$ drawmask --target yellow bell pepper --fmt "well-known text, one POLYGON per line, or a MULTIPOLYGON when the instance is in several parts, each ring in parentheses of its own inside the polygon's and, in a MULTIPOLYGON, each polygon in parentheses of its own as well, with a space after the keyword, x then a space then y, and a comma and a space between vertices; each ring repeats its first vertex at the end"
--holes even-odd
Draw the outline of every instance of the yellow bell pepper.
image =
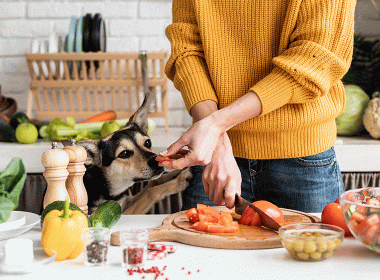
POLYGON ((42 230, 41 243, 42 248, 44 248, 46 252, 50 257, 53 253, 49 250, 53 250, 57 253, 56 258, 57 261, 76 258, 83 252, 82 231, 88 227, 88 218, 82 212, 75 210, 69 210, 70 203, 68 197, 65 201, 64 210, 61 211, 57 210, 52 210, 45 216, 42 230))

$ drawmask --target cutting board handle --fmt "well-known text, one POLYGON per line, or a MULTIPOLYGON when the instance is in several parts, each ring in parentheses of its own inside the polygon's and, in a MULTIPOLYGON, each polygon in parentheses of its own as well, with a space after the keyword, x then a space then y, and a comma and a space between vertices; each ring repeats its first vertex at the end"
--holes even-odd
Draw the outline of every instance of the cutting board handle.
MULTIPOLYGON (((177 241, 177 237, 176 239, 177 233, 181 230, 176 227, 171 226, 172 220, 171 216, 165 218, 161 226, 154 228, 150 228, 148 229, 149 235, 149 242, 164 241, 177 241)), ((118 231, 111 234, 111 244, 115 246, 120 246, 120 231, 118 231)))

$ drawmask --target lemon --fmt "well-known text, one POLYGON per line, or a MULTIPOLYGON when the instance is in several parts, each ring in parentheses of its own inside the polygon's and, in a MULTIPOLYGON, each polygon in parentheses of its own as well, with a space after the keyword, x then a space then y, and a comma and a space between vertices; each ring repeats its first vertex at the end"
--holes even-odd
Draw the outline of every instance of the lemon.
POLYGON ((102 126, 100 131, 101 137, 105 137, 105 136, 114 132, 120 129, 122 127, 115 121, 111 121, 109 122, 105 122, 102 126))
POLYGON ((15 132, 15 136, 18 142, 24 144, 31 144, 35 142, 37 140, 38 136, 38 131, 35 125, 31 123, 23 123, 18 125, 15 132))

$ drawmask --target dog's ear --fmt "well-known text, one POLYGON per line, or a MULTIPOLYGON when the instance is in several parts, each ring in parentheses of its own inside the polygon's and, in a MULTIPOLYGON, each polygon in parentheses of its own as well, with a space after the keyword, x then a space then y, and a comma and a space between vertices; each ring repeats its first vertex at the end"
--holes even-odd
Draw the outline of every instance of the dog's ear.
POLYGON ((96 139, 89 139, 87 140, 83 140, 76 142, 77 145, 81 145, 82 146, 86 149, 87 153, 87 158, 85 164, 88 165, 96 165, 100 166, 102 163, 102 152, 100 146, 100 141, 102 140, 96 139))
POLYGON ((127 126, 132 123, 133 123, 137 124, 144 133, 147 133, 148 129, 148 116, 147 118, 150 103, 152 99, 153 95, 153 87, 149 87, 149 91, 145 94, 145 97, 143 102, 139 108, 132 117, 131 117, 126 125, 127 126))

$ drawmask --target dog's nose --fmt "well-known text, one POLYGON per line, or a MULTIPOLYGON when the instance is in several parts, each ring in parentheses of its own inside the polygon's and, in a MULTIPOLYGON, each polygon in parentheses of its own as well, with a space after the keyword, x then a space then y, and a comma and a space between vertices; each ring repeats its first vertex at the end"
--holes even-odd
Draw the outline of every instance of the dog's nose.
POLYGON ((160 169, 163 168, 158 165, 158 161, 156 161, 156 159, 157 155, 155 155, 149 159, 148 162, 148 166, 153 169, 160 169))

